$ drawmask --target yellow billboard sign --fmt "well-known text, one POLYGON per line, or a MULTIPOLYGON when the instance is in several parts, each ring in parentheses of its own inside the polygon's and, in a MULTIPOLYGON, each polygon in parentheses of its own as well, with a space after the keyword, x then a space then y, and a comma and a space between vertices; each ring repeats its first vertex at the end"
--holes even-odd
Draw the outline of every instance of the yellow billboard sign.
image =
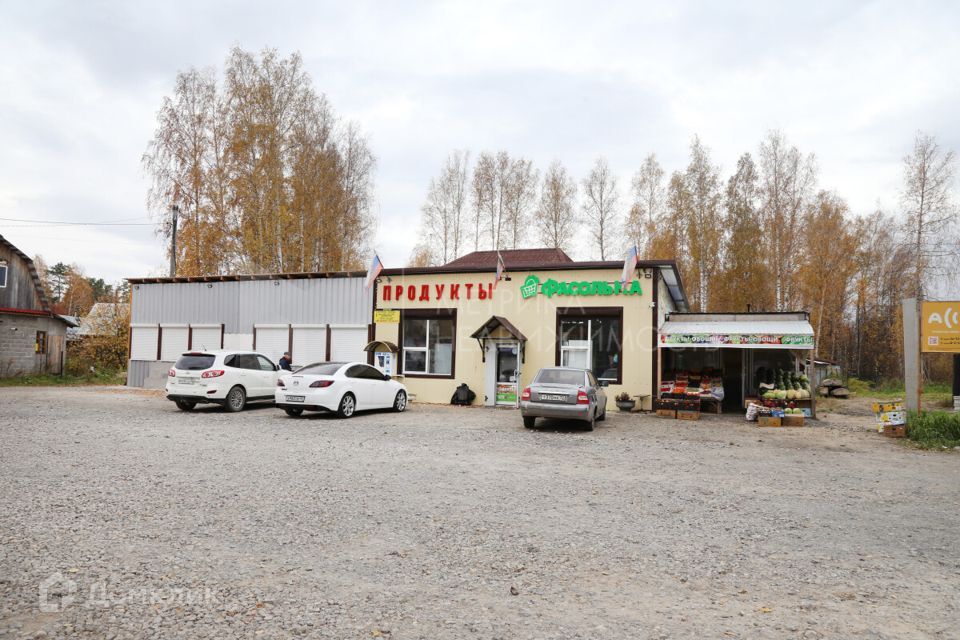
POLYGON ((374 311, 374 322, 378 324, 395 324, 400 322, 400 311, 393 309, 379 309, 374 311))
POLYGON ((920 323, 921 329, 921 352, 939 352, 960 353, 960 301, 952 302, 922 302, 920 323))

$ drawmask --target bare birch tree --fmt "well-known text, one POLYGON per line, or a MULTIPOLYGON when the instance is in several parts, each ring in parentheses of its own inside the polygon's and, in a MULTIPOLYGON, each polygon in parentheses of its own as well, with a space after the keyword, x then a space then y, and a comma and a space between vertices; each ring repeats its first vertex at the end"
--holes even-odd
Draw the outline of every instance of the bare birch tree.
POLYGON ((536 215, 540 241, 543 246, 568 250, 574 234, 575 226, 575 207, 577 191, 576 182, 563 165, 558 161, 554 161, 547 170, 543 181, 536 215))
POLYGON ((422 207, 421 226, 421 236, 428 245, 431 258, 444 264, 460 256, 465 244, 466 221, 465 217, 468 198, 469 151, 454 151, 446 159, 438 177, 431 179, 425 203, 422 207))
POLYGON ((771 131, 761 144, 759 153, 760 163, 761 217, 767 241, 765 250, 774 284, 774 298, 776 311, 788 310, 797 303, 797 271, 799 252, 798 248, 802 240, 802 219, 815 185, 815 163, 812 155, 804 157, 795 146, 789 146, 781 131, 771 131))
POLYGON ((588 177, 584 179, 582 184, 584 198, 582 204, 583 215, 591 227, 589 232, 595 246, 599 252, 600 260, 606 260, 615 243, 614 238, 618 226, 617 209, 619 198, 616 179, 613 175, 605 159, 601 157, 596 162, 588 177))
POLYGON ((522 158, 516 158, 509 161, 509 168, 505 175, 501 189, 505 196, 503 200, 504 216, 504 231, 509 242, 501 242, 506 248, 515 249, 521 246, 523 237, 529 225, 532 210, 536 202, 538 181, 538 172, 534 169, 532 161, 522 158))
POLYGON ((954 152, 942 150, 933 136, 917 131, 912 152, 904 158, 904 185, 901 197, 901 203, 906 215, 905 232, 907 242, 912 254, 911 294, 922 300, 930 286, 929 279, 948 274, 950 266, 955 270, 958 258, 956 240, 958 213, 953 200, 954 152))
POLYGON ((665 194, 664 181, 665 172, 657 160, 655 154, 649 154, 631 181, 634 200, 627 217, 626 230, 629 240, 639 248, 641 256, 650 257, 653 240, 656 234, 658 224, 663 214, 665 194))
POLYGON ((515 248, 519 245, 533 204, 536 198, 537 174, 531 162, 522 158, 512 159, 507 152, 501 151, 494 154, 485 151, 479 154, 471 185, 471 196, 474 213, 475 249, 482 248, 481 234, 489 236, 489 249, 515 248))

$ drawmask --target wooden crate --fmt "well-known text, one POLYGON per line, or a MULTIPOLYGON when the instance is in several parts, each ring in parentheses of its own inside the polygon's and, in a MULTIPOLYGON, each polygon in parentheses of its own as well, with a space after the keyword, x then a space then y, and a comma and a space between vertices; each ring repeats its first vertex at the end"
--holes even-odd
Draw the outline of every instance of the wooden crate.
POLYGON ((780 417, 764 416, 758 416, 758 427, 782 427, 782 420, 780 417))
POLYGON ((676 410, 668 409, 663 409, 661 408, 656 411, 657 416, 667 418, 675 419, 677 416, 676 410))
POLYGON ((902 438, 906 437, 906 425, 884 425, 883 431, 883 435, 887 437, 896 438, 902 438))
POLYGON ((803 427, 805 422, 803 415, 791 414, 793 415, 785 415, 782 419, 782 426, 787 427, 803 427))
POLYGON ((678 420, 698 421, 700 418, 700 411, 679 410, 675 413, 678 420))

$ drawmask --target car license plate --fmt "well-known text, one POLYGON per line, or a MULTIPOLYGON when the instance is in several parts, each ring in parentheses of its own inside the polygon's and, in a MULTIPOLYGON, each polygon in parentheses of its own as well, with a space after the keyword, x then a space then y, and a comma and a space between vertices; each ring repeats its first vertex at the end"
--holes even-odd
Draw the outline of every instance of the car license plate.
POLYGON ((566 395, 548 394, 540 394, 539 398, 541 401, 564 402, 568 399, 566 395))
POLYGON ((178 378, 178 384, 183 385, 193 385, 197 383, 197 380, 194 378, 178 378))
POLYGON ((305 396, 299 395, 300 396, 296 396, 286 395, 288 396, 285 396, 287 402, 304 402, 305 398, 305 396))

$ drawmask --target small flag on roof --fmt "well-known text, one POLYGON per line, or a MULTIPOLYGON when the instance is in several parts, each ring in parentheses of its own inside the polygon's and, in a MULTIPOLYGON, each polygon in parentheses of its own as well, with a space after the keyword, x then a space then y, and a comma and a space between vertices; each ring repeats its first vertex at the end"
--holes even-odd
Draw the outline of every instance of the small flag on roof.
POLYGON ((372 261, 367 273, 365 286, 368 290, 384 268, 378 255, 375 253, 372 261))
POLYGON ((502 257, 499 251, 497 251, 497 263, 495 280, 494 284, 494 288, 496 288, 497 284, 502 278, 505 271, 505 265, 502 257))
POLYGON ((636 245, 633 245, 628 252, 624 263, 623 272, 621 276, 620 282, 624 283, 632 279, 633 273, 637 266, 638 262, 638 249, 636 245))

